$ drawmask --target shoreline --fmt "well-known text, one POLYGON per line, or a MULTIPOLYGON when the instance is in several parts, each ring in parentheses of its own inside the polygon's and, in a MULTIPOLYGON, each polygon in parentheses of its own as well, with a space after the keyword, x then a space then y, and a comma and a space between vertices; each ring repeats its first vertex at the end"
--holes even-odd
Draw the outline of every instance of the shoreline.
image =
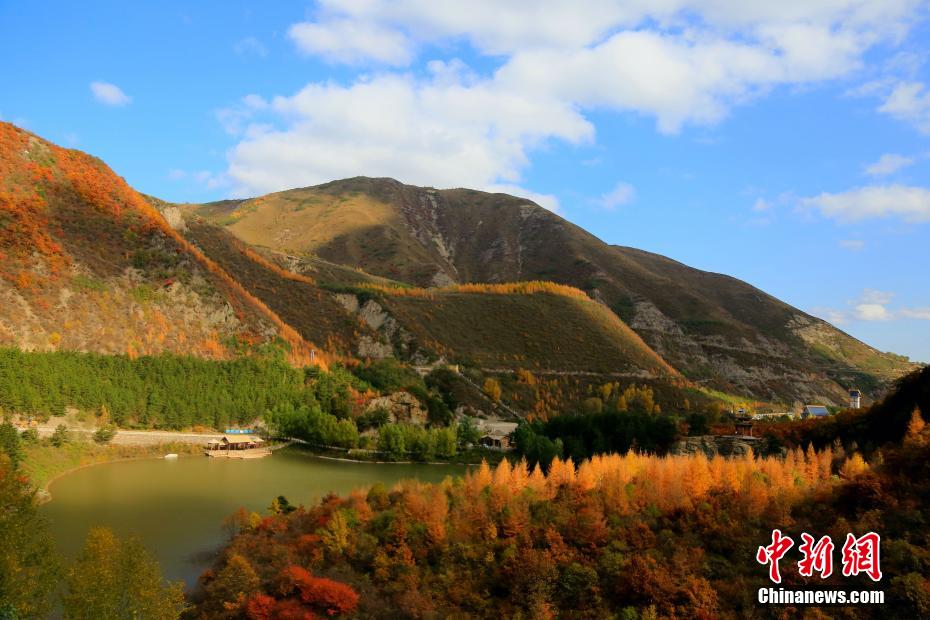
POLYGON ((327 449, 317 447, 312 444, 298 440, 290 439, 291 445, 301 451, 316 457, 331 460, 358 463, 383 464, 434 465, 460 465, 468 467, 480 465, 482 461, 486 461, 490 465, 495 465, 501 460, 507 459, 505 453, 483 454, 481 460, 477 462, 445 461, 418 461, 412 460, 392 461, 352 458, 345 456, 336 456, 332 454, 335 450, 324 451, 327 449), (491 458, 499 455, 501 458, 491 458))
POLYGON ((336 461, 365 464, 400 465, 440 465, 444 466, 455 465, 466 467, 480 466, 480 463, 464 463, 448 461, 381 461, 354 459, 343 457, 330 456, 316 453, 312 451, 308 451, 310 457, 336 461))
MULTIPOLYGON (((56 473, 42 484, 36 488, 36 495, 37 505, 43 505, 53 500, 51 486, 64 477, 90 467, 114 463, 147 460, 163 459, 168 447, 155 444, 150 448, 165 448, 148 454, 125 456, 118 456, 76 465, 56 473)), ((393 461, 359 459, 325 454, 298 444, 297 451, 311 458, 340 462, 363 464, 392 465, 422 465, 443 466, 456 465, 466 468, 480 466, 481 462, 425 461, 415 461, 411 460, 393 461)), ((187 452, 178 452, 178 458, 185 458, 197 455, 197 449, 201 447, 199 443, 185 444, 194 450, 187 452)))
MULTIPOLYGON (((36 486, 36 503, 40 506, 52 501, 53 497, 50 489, 51 485, 68 475, 84 469, 96 466, 122 462, 156 459, 162 460, 164 456, 153 453, 152 454, 125 456, 119 456, 115 458, 102 460, 76 465, 55 474, 50 478, 41 486, 36 486)), ((178 459, 196 455, 192 451, 191 453, 178 454, 178 459)))

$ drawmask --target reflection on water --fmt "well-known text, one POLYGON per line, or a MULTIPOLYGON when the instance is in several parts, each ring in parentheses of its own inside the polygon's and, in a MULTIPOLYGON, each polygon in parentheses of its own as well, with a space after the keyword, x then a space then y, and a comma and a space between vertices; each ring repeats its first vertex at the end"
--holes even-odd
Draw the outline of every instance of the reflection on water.
POLYGON ((52 501, 42 507, 61 551, 70 558, 79 551, 88 530, 95 525, 109 526, 120 535, 137 535, 160 561, 166 577, 173 580, 184 579, 190 586, 211 561, 224 539, 222 521, 239 507, 264 513, 274 497, 284 494, 291 503, 310 505, 329 492, 342 493, 379 482, 390 485, 404 478, 416 478, 429 482, 440 482, 445 476, 461 474, 465 467, 450 465, 366 464, 318 459, 295 450, 284 449, 267 458, 255 460, 215 459, 196 456, 175 460, 142 460, 107 464, 82 469, 60 479, 51 485, 52 501))

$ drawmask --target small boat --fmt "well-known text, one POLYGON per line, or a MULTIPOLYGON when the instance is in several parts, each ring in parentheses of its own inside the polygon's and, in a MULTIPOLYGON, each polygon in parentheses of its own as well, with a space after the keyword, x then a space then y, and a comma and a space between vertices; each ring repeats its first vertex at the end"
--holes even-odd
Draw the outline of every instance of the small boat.
POLYGON ((173 460, 178 459, 178 454, 174 453, 169 453, 164 456, 164 459, 169 460, 173 460))

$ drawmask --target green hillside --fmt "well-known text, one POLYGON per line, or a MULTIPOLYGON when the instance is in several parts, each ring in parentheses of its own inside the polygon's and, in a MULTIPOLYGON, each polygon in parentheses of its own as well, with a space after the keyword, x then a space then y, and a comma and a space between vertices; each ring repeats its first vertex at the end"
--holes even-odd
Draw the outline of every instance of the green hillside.
POLYGON ((581 295, 568 295, 556 292, 461 292, 439 289, 424 296, 386 293, 381 298, 389 312, 426 347, 450 359, 485 368, 524 369, 551 371, 610 373, 650 376, 671 376, 677 374, 630 329, 609 310, 581 295))

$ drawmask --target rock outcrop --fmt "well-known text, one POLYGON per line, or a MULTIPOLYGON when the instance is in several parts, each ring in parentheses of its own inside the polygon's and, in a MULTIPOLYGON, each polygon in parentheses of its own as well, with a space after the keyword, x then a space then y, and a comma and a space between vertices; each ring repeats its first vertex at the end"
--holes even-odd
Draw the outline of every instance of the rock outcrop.
POLYGON ((719 455, 726 457, 741 457, 751 453, 766 456, 770 454, 766 441, 761 438, 736 435, 706 435, 702 436, 685 437, 676 442, 670 450, 670 454, 677 455, 690 455, 702 453, 709 458, 719 455))
POLYGON ((427 422, 428 413, 425 407, 412 393, 401 391, 370 400, 366 408, 366 414, 381 409, 388 413, 389 422, 399 422, 424 426, 427 422))

